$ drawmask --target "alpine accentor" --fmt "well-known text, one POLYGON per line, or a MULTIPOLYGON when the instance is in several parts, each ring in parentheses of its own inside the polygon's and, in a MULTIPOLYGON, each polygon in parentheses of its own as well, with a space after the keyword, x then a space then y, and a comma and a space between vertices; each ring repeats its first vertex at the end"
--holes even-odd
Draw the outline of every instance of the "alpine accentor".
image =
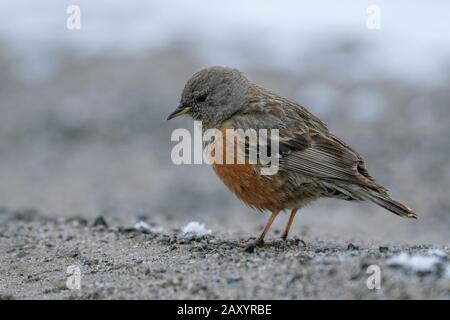
POLYGON ((187 82, 182 93, 180 106, 167 118, 170 119, 182 114, 188 114, 195 120, 202 121, 203 127, 217 129, 225 133, 225 129, 279 129, 279 171, 273 175, 261 175, 261 164, 213 163, 213 169, 224 183, 237 197, 250 206, 262 211, 271 210, 272 214, 256 242, 262 244, 265 236, 275 218, 279 212, 289 209, 291 213, 282 237, 286 239, 296 213, 299 209, 314 200, 323 197, 362 201, 369 200, 401 217, 416 218, 416 214, 404 205, 390 198, 385 188, 380 185, 369 175, 362 157, 344 142, 332 134, 324 123, 305 108, 298 104, 258 86, 250 81, 238 70, 222 67, 210 67, 195 73, 187 82))

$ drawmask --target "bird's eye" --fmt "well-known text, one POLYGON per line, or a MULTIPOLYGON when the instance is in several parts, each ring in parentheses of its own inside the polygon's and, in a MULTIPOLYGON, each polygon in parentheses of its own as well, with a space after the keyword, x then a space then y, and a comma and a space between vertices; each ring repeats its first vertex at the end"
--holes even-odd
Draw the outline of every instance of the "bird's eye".
POLYGON ((203 102, 206 101, 207 95, 208 94, 203 94, 199 96, 198 99, 199 102, 203 102))

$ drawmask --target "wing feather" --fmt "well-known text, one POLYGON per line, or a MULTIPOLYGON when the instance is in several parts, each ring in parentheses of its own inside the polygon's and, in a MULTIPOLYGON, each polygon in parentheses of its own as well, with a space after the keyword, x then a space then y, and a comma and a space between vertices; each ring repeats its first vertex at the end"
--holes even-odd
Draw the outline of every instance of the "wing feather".
POLYGON ((305 130, 301 136, 297 135, 289 127, 280 131, 280 148, 282 151, 282 167, 288 171, 328 180, 338 180, 365 186, 376 189, 380 188, 370 176, 365 168, 364 162, 360 155, 349 147, 343 142, 327 132, 323 133, 313 129, 305 130), (311 141, 305 148, 296 148, 295 146, 304 146, 306 141, 311 141))
POLYGON ((299 174, 331 181, 336 180, 359 185, 373 189, 384 194, 387 190, 377 184, 375 180, 368 174, 362 157, 344 142, 330 133, 326 125, 320 120, 303 107, 282 97, 268 93, 262 89, 258 89, 260 96, 254 101, 249 101, 246 107, 240 114, 232 118, 236 127, 240 128, 269 129, 279 129, 279 137, 280 169, 289 174, 299 174), (247 114, 252 114, 251 121, 247 114))

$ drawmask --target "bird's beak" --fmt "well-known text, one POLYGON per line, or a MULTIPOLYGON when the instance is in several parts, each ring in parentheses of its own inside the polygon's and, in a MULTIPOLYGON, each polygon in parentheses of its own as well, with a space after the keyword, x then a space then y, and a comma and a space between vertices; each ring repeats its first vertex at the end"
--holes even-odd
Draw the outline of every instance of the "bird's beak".
POLYGON ((169 120, 178 116, 188 113, 190 111, 190 107, 187 106, 183 104, 181 104, 168 116, 167 120, 169 120))

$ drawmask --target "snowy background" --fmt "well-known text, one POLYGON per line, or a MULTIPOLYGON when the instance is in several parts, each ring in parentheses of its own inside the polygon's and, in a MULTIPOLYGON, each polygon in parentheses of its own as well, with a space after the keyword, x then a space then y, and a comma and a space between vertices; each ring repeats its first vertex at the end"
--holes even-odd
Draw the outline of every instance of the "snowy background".
POLYGON ((332 131, 364 155, 370 172, 398 199, 414 209, 420 216, 418 222, 403 220, 371 204, 356 204, 333 200, 322 200, 303 210, 293 231, 302 236, 378 239, 413 242, 448 243, 450 223, 450 90, 450 2, 446 1, 288 1, 229 1, 224 5, 211 1, 61 1, 55 0, 0 2, 0 206, 16 210, 35 208, 50 216, 80 216, 91 218, 101 215, 131 225, 143 218, 168 228, 181 226, 194 219, 222 232, 255 233, 267 218, 245 207, 230 194, 207 166, 175 166, 170 161, 171 131, 177 127, 193 128, 188 118, 165 122, 166 117, 176 106, 185 81, 198 69, 211 65, 224 65, 240 68, 255 82, 301 103, 327 122, 332 131), (72 3, 81 7, 81 30, 71 31, 66 28, 66 7, 72 3), (381 8, 381 30, 368 30, 366 9, 373 3, 381 8))

